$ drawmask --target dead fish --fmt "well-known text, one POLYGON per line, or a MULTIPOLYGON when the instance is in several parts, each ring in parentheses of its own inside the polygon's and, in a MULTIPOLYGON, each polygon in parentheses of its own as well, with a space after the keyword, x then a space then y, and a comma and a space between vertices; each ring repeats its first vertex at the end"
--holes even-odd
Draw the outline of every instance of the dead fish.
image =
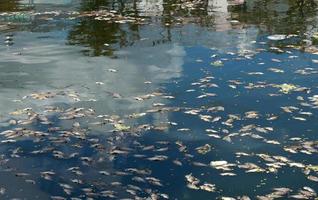
POLYGON ((143 178, 139 177, 134 176, 136 177, 132 177, 132 180, 137 182, 144 183, 147 181, 143 178))
POLYGON ((104 85, 104 83, 102 82, 95 82, 97 86, 98 85, 104 85))
POLYGON ((148 156, 141 154, 134 154, 133 157, 138 158, 146 158, 148 156))
POLYGON ((4 195, 6 193, 6 189, 2 187, 0 189, 0 195, 4 195))
POLYGON ((137 194, 138 193, 134 190, 126 189, 126 192, 132 195, 136 196, 137 194))
POLYGON ((241 196, 243 197, 239 197, 239 200, 251 200, 250 197, 246 196, 241 196))
POLYGON ((168 147, 165 147, 161 148, 154 150, 156 152, 164 152, 169 150, 169 148, 168 147))
POLYGON ((178 166, 182 166, 182 162, 178 160, 174 160, 173 163, 178 166))
POLYGON ((154 161, 163 161, 168 159, 168 157, 163 155, 158 155, 153 157, 147 158, 147 160, 154 161))
POLYGON ((279 144, 281 143, 275 140, 267 140, 265 139, 264 141, 269 144, 281 145, 279 144))
POLYGON ((151 184, 157 186, 163 186, 160 180, 156 178, 152 177, 146 177, 145 179, 151 184))
POLYGON ((305 121, 308 120, 302 117, 292 117, 293 119, 301 121, 305 121))
POLYGON ((304 164, 300 163, 290 162, 292 163, 288 163, 290 167, 304 168, 306 167, 304 164))
POLYGON ((168 194, 160 193, 159 195, 165 199, 169 199, 169 195, 168 194))
POLYGON ((273 195, 274 194, 280 196, 284 196, 293 191, 289 188, 285 188, 283 187, 281 188, 275 188, 273 189, 274 191, 273 195))
POLYGON ((221 200, 237 200, 235 198, 231 197, 221 197, 221 200))
POLYGON ((198 162, 193 162, 191 163, 195 166, 202 167, 207 167, 208 165, 204 163, 198 162))
POLYGON ((184 132, 190 131, 192 129, 186 128, 180 128, 178 129, 177 130, 177 131, 184 132))
POLYGON ((94 160, 92 158, 88 157, 80 157, 80 160, 86 162, 91 162, 94 160))
POLYGON ((26 173, 16 173, 15 176, 19 177, 23 177, 30 176, 30 174, 26 173))
POLYGON ((114 198, 118 198, 116 196, 116 192, 114 191, 107 190, 99 192, 101 193, 101 196, 105 197, 114 198))
POLYGON ((222 173, 219 175, 224 176, 236 176, 236 174, 234 173, 222 173))
POLYGON ((76 184, 83 184, 83 181, 79 179, 71 179, 71 183, 72 182, 76 184))
POLYGON ((306 186, 304 186, 303 189, 311 193, 313 195, 311 196, 316 196, 317 195, 315 191, 315 190, 310 187, 306 186))
POLYGON ((290 195, 289 197, 293 198, 294 199, 310 199, 308 197, 302 194, 298 194, 294 195, 290 195))
POLYGON ((118 149, 112 149, 110 152, 110 154, 115 155, 125 154, 129 154, 129 152, 124 150, 118 149))
POLYGON ((32 185, 36 184, 36 181, 30 179, 26 179, 25 182, 27 183, 34 184, 32 185))
POLYGON ((214 184, 205 183, 199 187, 201 188, 199 189, 204 190, 209 192, 213 192, 217 189, 216 188, 214 184))
POLYGON ((229 163, 226 161, 211 161, 210 164, 212 167, 217 167, 226 165, 229 163))
POLYGON ((99 171, 99 174, 107 176, 110 176, 110 173, 106 171, 99 171))
POLYGON ((185 178, 188 184, 188 188, 190 186, 191 189, 199 189, 199 187, 197 186, 200 182, 200 180, 192 175, 193 174, 189 174, 185 176, 185 178))
POLYGON ((50 180, 51 181, 52 180, 52 176, 56 175, 55 174, 54 172, 50 171, 46 171, 44 172, 40 172, 42 178, 47 179, 45 180, 50 180))
POLYGON ((255 119, 259 118, 259 113, 256 111, 250 111, 245 113, 245 118, 250 119, 255 119))
POLYGON ((198 115, 201 110, 187 110, 189 111, 185 111, 184 113, 194 115, 198 115))
POLYGON ((211 145, 207 144, 203 145, 205 146, 198 147, 196 148, 197 152, 201 154, 205 154, 211 151, 211 145))
POLYGON ((125 176, 130 175, 130 173, 119 171, 117 171, 113 173, 114 175, 121 176, 125 176))
POLYGON ((127 168, 125 171, 138 174, 141 175, 149 175, 153 172, 149 169, 141 169, 131 168, 127 168))
POLYGON ((2 140, 1 143, 14 143, 18 141, 11 139, 10 139, 8 140, 2 140))
POLYGON ((276 68, 268 68, 268 70, 276 73, 284 73, 284 70, 283 70, 276 68))
POLYGON ((66 198, 59 196, 51 196, 51 199, 54 200, 66 200, 66 198))
POLYGON ((316 182, 318 182, 318 177, 310 175, 311 176, 306 177, 310 180, 316 182))
POLYGON ((250 154, 243 152, 238 152, 234 153, 239 157, 242 156, 250 156, 250 154))
POLYGON ((147 151, 155 149, 155 146, 154 145, 150 145, 150 146, 143 147, 142 149, 143 151, 147 151))
POLYGON ((266 196, 257 196, 255 197, 259 200, 273 200, 273 198, 266 196))
POLYGON ((179 148, 177 149, 181 152, 187 152, 187 148, 181 141, 177 141, 176 144, 179 148))

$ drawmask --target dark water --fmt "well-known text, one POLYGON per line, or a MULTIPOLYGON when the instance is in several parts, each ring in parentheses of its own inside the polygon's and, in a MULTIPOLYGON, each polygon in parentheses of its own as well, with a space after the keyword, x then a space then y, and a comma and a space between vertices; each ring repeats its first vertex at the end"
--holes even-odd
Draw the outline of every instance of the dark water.
POLYGON ((1 0, 0 5, 0 161, 0 199, 226 199, 315 199, 318 188, 318 129, 317 120, 318 92, 317 1, 278 0, 272 1, 248 0, 242 5, 237 1, 215 0, 189 1, 167 0, 138 1, 78 0, 1 0))

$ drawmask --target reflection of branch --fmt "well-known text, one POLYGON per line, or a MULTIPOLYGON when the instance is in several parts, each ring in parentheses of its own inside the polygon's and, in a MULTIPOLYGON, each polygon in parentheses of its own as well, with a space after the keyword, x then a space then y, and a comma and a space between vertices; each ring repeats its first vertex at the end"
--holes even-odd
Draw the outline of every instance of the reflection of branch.
POLYGON ((299 11, 302 17, 304 16, 303 9, 304 4, 304 0, 298 0, 297 5, 298 3, 299 11))
POLYGON ((298 8, 299 6, 302 10, 302 8, 304 4, 304 0, 298 0, 297 2, 298 8))
POLYGON ((313 8, 313 7, 317 6, 316 2, 313 0, 297 0, 297 5, 299 9, 299 10, 303 16, 304 12, 303 13, 304 6, 306 6, 308 2, 309 5, 308 6, 313 8))

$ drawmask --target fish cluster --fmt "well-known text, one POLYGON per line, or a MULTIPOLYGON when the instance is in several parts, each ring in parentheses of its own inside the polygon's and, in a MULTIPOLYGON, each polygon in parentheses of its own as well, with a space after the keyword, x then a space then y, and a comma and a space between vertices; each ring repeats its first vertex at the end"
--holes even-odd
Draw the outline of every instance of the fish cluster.
MULTIPOLYGON (((168 166, 171 170, 184 167, 189 169, 179 174, 184 176, 183 180, 188 190, 200 191, 214 194, 216 198, 225 199, 278 199, 282 198, 305 199, 313 199, 317 197, 316 188, 305 185, 297 190, 287 187, 277 187, 267 194, 258 194, 254 196, 247 194, 238 194, 234 198, 222 193, 225 188, 219 185, 217 181, 200 180, 199 172, 206 173, 210 171, 214 173, 216 177, 226 177, 234 179, 251 174, 263 174, 262 176, 278 175, 283 171, 290 170, 299 172, 310 182, 317 184, 318 180, 318 166, 315 160, 309 161, 298 159, 307 156, 316 157, 318 152, 318 141, 296 135, 292 137, 285 136, 282 140, 275 139, 274 134, 279 134, 275 122, 286 116, 297 123, 304 123, 312 118, 317 108, 318 95, 312 95, 312 88, 289 83, 269 83, 261 82, 253 83, 240 80, 229 80, 225 82, 232 91, 243 87, 246 91, 253 90, 269 90, 268 96, 272 98, 285 97, 297 93, 295 98, 299 105, 281 105, 279 113, 266 113, 256 110, 248 110, 240 113, 234 112, 228 112, 225 105, 190 107, 186 105, 181 107, 167 106, 163 101, 175 101, 178 97, 162 91, 154 91, 148 94, 128 97, 137 104, 154 99, 162 99, 143 112, 118 115, 98 114, 93 108, 52 105, 48 105, 35 109, 29 107, 12 111, 6 126, 0 134, 2 145, 8 146, 8 150, 2 151, 0 166, 31 185, 43 184, 43 181, 51 182, 60 188, 60 192, 50 191, 52 195, 51 199, 98 199, 109 198, 122 199, 126 198, 135 199, 171 199, 175 195, 166 191, 170 183, 162 180, 154 166, 168 166), (181 114, 195 122, 199 120, 204 124, 210 124, 203 131, 206 138, 201 145, 194 145, 187 141, 176 139, 167 138, 167 134, 176 134, 189 135, 195 127, 181 122, 163 121, 159 124, 139 123, 142 119, 155 114, 181 114), (22 171, 12 166, 11 162, 23 158, 44 156, 59 161, 73 164, 60 165, 61 169, 57 171, 53 168, 36 172, 32 171, 22 171), (212 155, 221 150, 220 144, 227 145, 244 145, 233 153, 233 158, 219 160, 213 159, 212 155), (280 154, 270 151, 254 152, 245 141, 251 141, 258 144, 262 143, 269 148, 280 148, 280 154), (123 160, 139 163, 145 163, 146 168, 131 163, 120 166, 116 169, 107 166, 123 160), (161 135, 159 140, 154 140, 150 143, 144 144, 144 137, 150 137, 157 134, 161 135), (22 145, 26 142, 30 142, 35 146, 31 149, 27 149, 22 145), (267 121, 266 125, 257 124, 258 120, 263 120, 267 121), (102 134, 93 133, 97 128, 103 130, 102 134), (88 149, 94 153, 88 154, 82 149, 88 149), (174 152, 178 152, 176 156, 170 156, 174 152)), ((197 93, 195 87, 200 88, 198 94, 189 97, 192 101, 203 101, 207 99, 217 99, 220 95, 217 91, 220 87, 216 78, 210 74, 190 84, 191 88, 185 91, 188 100, 189 94, 197 93)), ((60 90, 35 93, 23 97, 20 101, 47 101, 56 98, 66 98, 75 103, 83 101, 79 93, 72 90, 64 91, 60 90)), ((109 97, 120 100, 127 97, 113 92, 109 97)), ((285 72, 271 67, 269 71, 280 74, 285 72)), ((263 73, 243 73, 249 76, 262 76, 263 73)), ((1 187, 1 195, 6 195, 7 188, 1 187)), ((217 67, 226 68, 225 64, 217 67)), ((102 88, 101 82, 96 82, 102 88)))

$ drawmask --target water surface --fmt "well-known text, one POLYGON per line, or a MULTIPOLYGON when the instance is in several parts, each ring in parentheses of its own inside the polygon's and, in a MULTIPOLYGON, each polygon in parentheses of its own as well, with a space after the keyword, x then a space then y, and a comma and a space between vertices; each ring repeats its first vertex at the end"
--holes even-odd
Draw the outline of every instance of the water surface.
POLYGON ((317 78, 317 3, 309 1, 279 0, 272 1, 250 0, 242 4, 224 0, 186 1, 173 0, 99 1, 61 0, 57 1, 27 0, 2 0, 0 4, 0 130, 0 199, 223 199, 315 199, 318 179, 317 107, 318 103, 317 78))

